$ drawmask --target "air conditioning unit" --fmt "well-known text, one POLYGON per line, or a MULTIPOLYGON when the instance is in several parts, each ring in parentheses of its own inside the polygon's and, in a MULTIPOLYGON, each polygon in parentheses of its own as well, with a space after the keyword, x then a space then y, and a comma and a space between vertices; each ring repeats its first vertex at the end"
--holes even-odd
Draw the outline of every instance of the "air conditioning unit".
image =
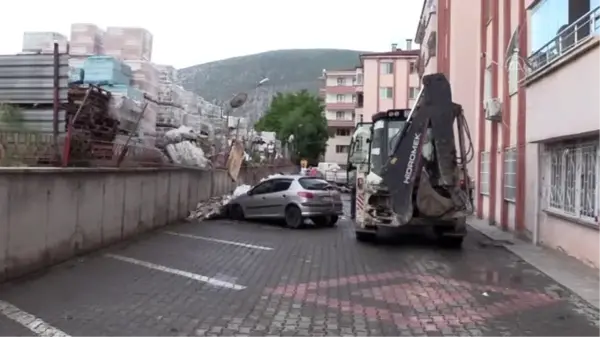
POLYGON ((502 121, 502 105, 500 101, 496 98, 493 98, 486 101, 484 106, 485 112, 485 117, 487 120, 494 121, 498 121, 496 122, 502 121))

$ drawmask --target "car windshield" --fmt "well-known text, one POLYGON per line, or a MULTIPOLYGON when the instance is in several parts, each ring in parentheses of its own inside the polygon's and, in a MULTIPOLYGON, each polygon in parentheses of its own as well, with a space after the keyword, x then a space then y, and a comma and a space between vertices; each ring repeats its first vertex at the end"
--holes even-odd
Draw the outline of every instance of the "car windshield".
POLYGON ((305 189, 310 190, 326 190, 331 188, 331 187, 327 181, 321 179, 315 178, 301 178, 298 180, 300 185, 305 189))
POLYGON ((371 143, 371 149, 370 168, 372 172, 378 175, 382 175, 382 170, 399 137, 398 138, 400 132, 404 126, 405 121, 390 121, 386 123, 384 120, 379 120, 374 124, 373 131, 373 139, 371 143), (388 128, 386 137, 385 127, 388 128))

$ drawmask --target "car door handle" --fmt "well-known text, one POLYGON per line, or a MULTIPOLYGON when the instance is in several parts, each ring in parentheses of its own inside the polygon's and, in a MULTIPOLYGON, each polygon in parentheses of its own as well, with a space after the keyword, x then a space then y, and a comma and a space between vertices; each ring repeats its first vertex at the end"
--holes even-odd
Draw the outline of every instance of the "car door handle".
POLYGON ((284 198, 288 197, 284 194, 283 197, 284 198))

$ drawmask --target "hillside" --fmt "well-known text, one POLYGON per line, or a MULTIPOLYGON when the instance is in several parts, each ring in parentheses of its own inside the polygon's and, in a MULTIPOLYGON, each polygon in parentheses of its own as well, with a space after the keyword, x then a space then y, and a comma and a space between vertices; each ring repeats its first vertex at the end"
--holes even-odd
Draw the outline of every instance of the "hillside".
POLYGON ((267 108, 270 99, 274 93, 300 90, 305 89, 316 93, 321 84, 318 78, 321 74, 323 69, 337 69, 352 68, 358 64, 360 51, 331 49, 315 49, 299 50, 279 50, 238 57, 197 65, 179 70, 179 78, 183 87, 198 94, 209 101, 218 102, 228 101, 234 93, 243 91, 249 93, 249 101, 243 106, 232 114, 238 116, 256 116, 267 108), (266 77, 270 80, 265 86, 255 89, 256 83, 266 77))

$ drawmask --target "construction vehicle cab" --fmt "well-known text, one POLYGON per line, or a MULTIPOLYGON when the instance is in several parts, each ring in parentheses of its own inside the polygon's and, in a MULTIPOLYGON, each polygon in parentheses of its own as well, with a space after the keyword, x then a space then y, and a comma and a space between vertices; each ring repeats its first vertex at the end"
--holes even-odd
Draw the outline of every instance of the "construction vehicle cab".
POLYGON ((473 212, 468 189, 461 182, 469 181, 464 162, 467 156, 463 134, 468 133, 460 105, 452 103, 449 84, 442 74, 426 75, 423 80, 423 88, 413 109, 395 109, 373 115, 368 138, 364 140, 365 130, 357 128, 353 136, 348 160, 356 174, 354 206, 356 210, 355 225, 356 238, 361 241, 374 239, 379 229, 384 228, 404 229, 408 231, 416 229, 432 229, 442 242, 454 246, 460 246, 466 233, 466 217, 473 212), (365 161, 353 149, 358 147, 359 139, 367 144, 368 152, 365 161), (459 132, 455 135, 455 125, 459 132))

